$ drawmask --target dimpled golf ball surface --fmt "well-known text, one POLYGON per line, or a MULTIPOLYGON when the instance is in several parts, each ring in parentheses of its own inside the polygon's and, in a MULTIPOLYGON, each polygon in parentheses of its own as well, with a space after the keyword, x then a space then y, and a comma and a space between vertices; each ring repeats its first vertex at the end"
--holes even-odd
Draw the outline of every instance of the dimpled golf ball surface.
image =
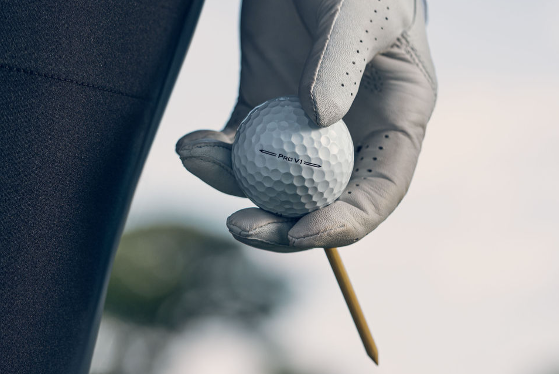
POLYGON ((353 167, 354 156, 352 139, 346 126, 342 120, 326 128, 320 128, 306 115, 297 97, 279 97, 266 102, 252 110, 239 127, 232 148, 232 161, 235 177, 246 196, 262 209, 287 217, 298 217, 331 204, 340 196, 349 181, 353 167))

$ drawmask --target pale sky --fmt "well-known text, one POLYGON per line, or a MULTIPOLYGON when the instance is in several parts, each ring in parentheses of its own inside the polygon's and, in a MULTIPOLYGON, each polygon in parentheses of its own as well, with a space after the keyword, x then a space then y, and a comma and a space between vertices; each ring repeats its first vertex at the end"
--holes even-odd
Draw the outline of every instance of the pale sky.
MULTIPOLYGON (((297 254, 274 254, 247 247, 247 252, 263 267, 282 274, 297 284, 297 296, 267 328, 296 366, 318 373, 464 374, 547 374, 558 365, 558 3, 553 1, 455 1, 433 0, 429 1, 430 19, 428 31, 439 82, 439 97, 411 188, 396 212, 372 234, 341 252, 380 351, 381 366, 375 368, 366 355, 323 252, 319 249, 297 254)), ((207 0, 195 37, 150 154, 135 197, 128 223, 129 228, 169 216, 199 225, 219 235, 229 235, 224 221, 234 211, 251 205, 249 201, 217 193, 184 170, 174 151, 175 141, 184 134, 202 128, 221 129, 236 99, 239 72, 238 1, 207 0)), ((208 324, 174 342, 176 353, 162 367, 162 374, 188 373, 205 374, 260 374, 262 369, 254 342, 233 328, 208 324)))

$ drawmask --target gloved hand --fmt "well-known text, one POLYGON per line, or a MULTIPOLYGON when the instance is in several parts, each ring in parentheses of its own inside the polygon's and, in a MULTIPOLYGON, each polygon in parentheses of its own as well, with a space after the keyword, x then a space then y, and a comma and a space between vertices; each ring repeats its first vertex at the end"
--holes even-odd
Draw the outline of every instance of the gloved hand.
POLYGON ((331 205, 298 218, 284 218, 257 208, 243 209, 228 217, 227 226, 236 239, 251 246, 279 252, 290 252, 319 247, 333 247, 349 245, 359 240, 376 228, 395 209, 406 193, 415 169, 426 127, 436 102, 437 84, 425 32, 425 8, 422 0, 244 0, 241 17, 242 66, 238 101, 226 126, 221 132, 206 130, 193 132, 180 139, 176 149, 185 167, 192 173, 213 187, 227 194, 243 196, 231 169, 231 144, 238 126, 252 108, 269 99, 297 93, 306 112, 319 126, 328 126, 343 118, 352 135, 356 152, 354 171, 346 189, 337 201, 331 205))

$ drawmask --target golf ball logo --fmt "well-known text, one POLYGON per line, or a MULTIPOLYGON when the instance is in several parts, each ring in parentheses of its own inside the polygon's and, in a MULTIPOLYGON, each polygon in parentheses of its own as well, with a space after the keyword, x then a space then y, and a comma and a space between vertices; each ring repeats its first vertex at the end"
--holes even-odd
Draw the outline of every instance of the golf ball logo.
POLYGON ((287 217, 298 217, 331 204, 341 195, 349 181, 352 172, 354 154, 351 136, 344 122, 340 121, 328 127, 319 127, 307 116, 296 96, 273 99, 266 102, 253 109, 239 126, 232 148, 232 160, 233 172, 240 187, 248 198, 261 208, 270 212, 287 217))
POLYGON ((270 156, 276 157, 283 160, 284 161, 293 162, 297 164, 302 164, 313 167, 320 168, 321 168, 321 165, 305 161, 304 162, 301 158, 289 157, 282 154, 281 153, 277 155, 276 153, 261 149, 260 148, 260 152, 270 156))

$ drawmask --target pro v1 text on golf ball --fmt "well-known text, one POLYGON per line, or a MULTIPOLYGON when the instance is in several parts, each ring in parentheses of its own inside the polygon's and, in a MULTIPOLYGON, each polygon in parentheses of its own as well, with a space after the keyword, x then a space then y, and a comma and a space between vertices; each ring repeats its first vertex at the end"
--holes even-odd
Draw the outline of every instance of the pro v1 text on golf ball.
POLYGON ((326 128, 320 128, 306 115, 298 98, 294 96, 276 98, 266 102, 253 109, 238 128, 232 149, 232 161, 234 174, 241 188, 247 197, 262 209, 287 217, 298 217, 331 204, 340 196, 348 183, 353 169, 354 153, 352 140, 349 131, 342 120, 326 128))

